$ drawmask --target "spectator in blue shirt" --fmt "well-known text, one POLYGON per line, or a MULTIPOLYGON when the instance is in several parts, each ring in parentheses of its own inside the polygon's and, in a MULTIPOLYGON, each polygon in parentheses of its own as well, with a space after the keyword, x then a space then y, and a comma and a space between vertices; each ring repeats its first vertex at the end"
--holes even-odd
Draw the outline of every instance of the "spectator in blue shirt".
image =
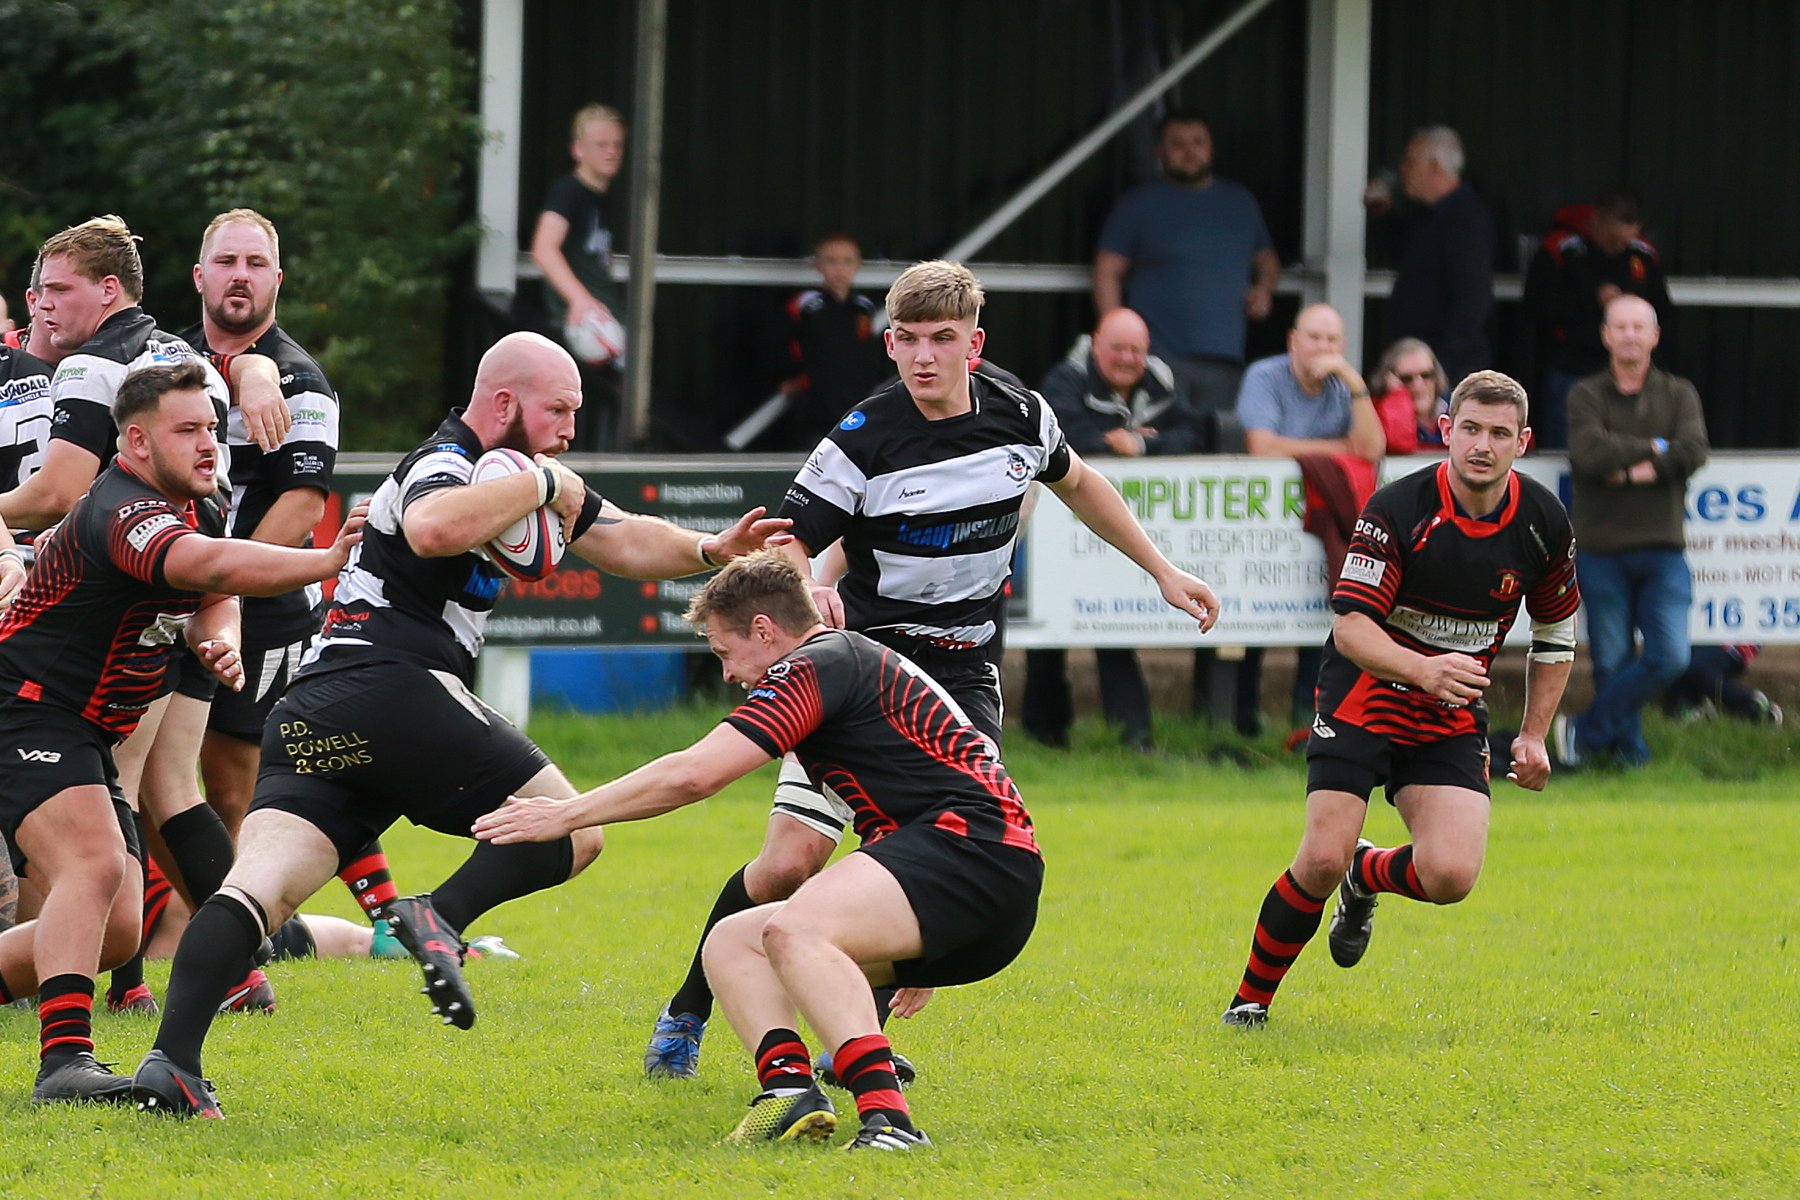
MULTIPOLYGON (((1377 463, 1383 455, 1386 438, 1367 385, 1345 357, 1346 335, 1342 317, 1327 303, 1302 308, 1288 337, 1288 353, 1259 360, 1247 370, 1237 401, 1237 415, 1243 426, 1246 452, 1255 456, 1282 457, 1349 454, 1377 463)), ((1235 719, 1239 731, 1252 734, 1259 728, 1261 647, 1248 648, 1239 674, 1235 719)), ((1296 725, 1305 726, 1310 719, 1321 653, 1319 646, 1300 647, 1290 709, 1296 725)))
POLYGON ((1256 199, 1240 184, 1214 176, 1212 131, 1202 114, 1189 110, 1170 110, 1159 123, 1157 155, 1164 177, 1135 186, 1121 198, 1103 226, 1093 268, 1093 299, 1100 317, 1123 305, 1141 314, 1150 329, 1153 350, 1190 377, 1193 397, 1204 412, 1229 407, 1242 375, 1247 321, 1267 318, 1281 267, 1256 199))

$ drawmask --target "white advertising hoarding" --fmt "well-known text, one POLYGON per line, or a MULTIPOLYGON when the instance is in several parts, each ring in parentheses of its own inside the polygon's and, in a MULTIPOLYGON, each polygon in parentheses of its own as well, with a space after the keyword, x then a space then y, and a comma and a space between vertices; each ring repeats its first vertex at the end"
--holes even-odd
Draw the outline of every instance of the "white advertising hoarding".
MULTIPOLYGON (((1134 515, 1171 560, 1208 580, 1222 598, 1221 623, 1204 641, 1209 645, 1301 645, 1321 642, 1330 628, 1322 544, 1302 530, 1303 491, 1298 467, 1291 460, 1224 457, 1088 461, 1117 485, 1134 515)), ((1696 591, 1689 625, 1695 643, 1800 643, 1800 454, 1723 453, 1716 456, 1689 482, 1687 538, 1696 591)), ((1009 621, 1007 644, 1024 648, 1051 646, 1178 647, 1202 644, 1193 622, 1167 607, 1149 576, 1082 526, 1058 500, 1042 495, 1027 531, 1017 584, 1020 596, 1009 621)), ((1519 462, 1519 469, 1567 497, 1567 461, 1558 455, 1533 455, 1519 462)), ((1383 481, 1438 464, 1435 458, 1389 458, 1383 465, 1383 481)))

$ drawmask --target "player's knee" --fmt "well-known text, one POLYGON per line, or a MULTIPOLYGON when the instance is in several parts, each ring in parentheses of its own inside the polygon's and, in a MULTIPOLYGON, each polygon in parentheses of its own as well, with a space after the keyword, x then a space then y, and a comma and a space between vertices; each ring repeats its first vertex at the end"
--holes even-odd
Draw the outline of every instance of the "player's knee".
POLYGON ((806 921, 793 915, 789 907, 785 906, 768 919, 761 931, 761 948, 772 964, 778 966, 800 946, 816 940, 814 932, 806 921))
POLYGON ((1482 866, 1478 860, 1457 860, 1438 862, 1415 858, 1415 865, 1422 889, 1433 903, 1443 905, 1454 904, 1465 898, 1474 890, 1482 866))
POLYGON ((792 847, 766 847, 745 870, 745 888, 753 900, 760 904, 787 899, 819 869, 820 863, 811 855, 792 847))
POLYGON ((604 849, 604 834, 601 826, 579 828, 570 835, 572 846, 572 864, 571 877, 583 871, 597 859, 604 849))
POLYGON ((715 975, 715 964, 725 964, 748 953, 760 954, 762 929, 768 915, 756 909, 735 914, 720 921, 708 935, 702 947, 702 964, 710 980, 715 975))
POLYGON ((1312 896, 1321 897, 1328 895, 1349 870, 1355 849, 1354 841, 1347 846, 1314 844, 1309 842, 1303 844, 1290 870, 1299 886, 1312 896))

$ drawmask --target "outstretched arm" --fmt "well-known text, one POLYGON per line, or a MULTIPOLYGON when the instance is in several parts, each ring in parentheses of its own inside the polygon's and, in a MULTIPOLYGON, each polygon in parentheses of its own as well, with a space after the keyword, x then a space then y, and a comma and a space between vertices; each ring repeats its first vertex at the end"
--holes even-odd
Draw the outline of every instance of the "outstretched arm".
POLYGON ((761 506, 748 510, 732 526, 716 534, 703 534, 656 517, 626 512, 606 502, 599 518, 571 547, 576 553, 609 573, 628 578, 650 580, 678 578, 721 567, 730 560, 769 545, 781 545, 792 539, 785 531, 792 522, 784 518, 767 518, 761 506))
POLYGON ((1196 618, 1203 633, 1217 624, 1219 601, 1209 584, 1171 564, 1146 534, 1109 480, 1085 465, 1077 454, 1070 452, 1070 468, 1062 479, 1048 485, 1088 527, 1150 574, 1170 605, 1196 618))
POLYGON ((498 843, 556 840, 580 828, 655 817, 712 795, 732 782, 772 760, 769 754, 736 729, 723 723, 690 747, 661 757, 617 779, 566 800, 543 796, 513 796, 500 808, 477 819, 471 830, 477 838, 498 843))

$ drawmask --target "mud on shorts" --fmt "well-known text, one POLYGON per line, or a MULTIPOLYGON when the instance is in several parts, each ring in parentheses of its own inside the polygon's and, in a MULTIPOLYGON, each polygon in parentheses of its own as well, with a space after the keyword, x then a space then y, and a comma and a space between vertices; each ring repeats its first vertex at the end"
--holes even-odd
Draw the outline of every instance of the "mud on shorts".
POLYGON ((18 827, 30 814, 61 791, 80 786, 101 785, 108 789, 126 849, 141 862, 144 857, 136 817, 125 803, 113 758, 113 740, 94 724, 72 712, 37 702, 8 699, 0 701, 0 830, 9 849, 15 874, 23 875, 28 859, 16 840, 18 827))
POLYGON ((400 817, 436 831, 467 838, 475 818, 495 809, 551 762, 537 745, 450 673, 408 664, 377 663, 337 669, 296 679, 272 710, 262 741, 260 770, 250 811, 274 809, 295 814, 321 830, 338 849, 340 870, 400 817))
POLYGON ((995 974, 1014 960, 1027 943, 1035 925, 1044 872, 1043 858, 1033 851, 996 842, 976 840, 922 822, 906 826, 859 849, 893 874, 907 897, 920 926, 924 951, 922 957, 895 963, 896 987, 932 987, 971 983, 995 974))
MULTIPOLYGON (((967 653, 933 655, 923 652, 910 656, 955 700, 973 725, 999 746, 1004 710, 997 664, 967 653)), ((793 753, 782 758, 771 813, 787 815, 838 844, 853 818, 852 810, 832 789, 814 784, 793 753)))

